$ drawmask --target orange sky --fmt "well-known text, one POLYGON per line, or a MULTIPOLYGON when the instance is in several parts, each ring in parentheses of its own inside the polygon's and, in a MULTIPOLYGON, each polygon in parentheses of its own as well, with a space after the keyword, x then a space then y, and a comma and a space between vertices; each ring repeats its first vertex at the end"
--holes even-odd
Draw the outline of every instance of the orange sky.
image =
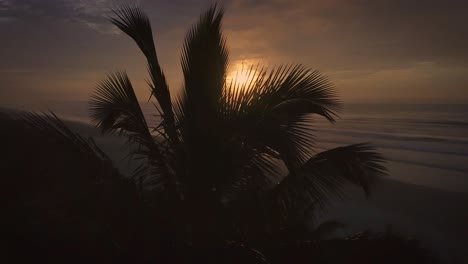
MULTIPOLYGON (((398 0, 336 0, 326 1, 286 0, 258 1, 237 0, 233 1, 223 1, 226 11, 224 27, 231 53, 232 70, 238 69, 239 65, 262 64, 270 66, 286 63, 301 63, 309 67, 320 70, 330 77, 344 102, 413 102, 468 103, 468 31, 464 17, 468 4, 464 1, 426 1, 422 2, 398 0)), ((0 106, 19 104, 25 105, 46 104, 50 100, 87 100, 97 81, 110 71, 117 69, 126 69, 134 83, 141 101, 147 99, 148 93, 145 84, 146 72, 144 59, 135 45, 127 37, 117 33, 105 18, 111 7, 115 7, 118 1, 102 0, 98 1, 84 0, 0 0, 0 35, 2 39, 0 46, 0 106)), ((152 22, 159 57, 173 91, 181 88, 180 50, 185 32, 211 1, 173 1, 138 1, 147 12, 152 22)))

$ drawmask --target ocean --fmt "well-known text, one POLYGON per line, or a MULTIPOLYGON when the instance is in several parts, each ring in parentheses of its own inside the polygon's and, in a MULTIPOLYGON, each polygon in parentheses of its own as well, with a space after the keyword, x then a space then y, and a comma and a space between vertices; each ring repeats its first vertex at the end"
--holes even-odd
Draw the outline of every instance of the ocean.
POLYGON ((344 106, 342 117, 333 125, 322 119, 316 120, 317 138, 322 149, 353 143, 370 142, 382 152, 389 162, 388 166, 390 170, 389 178, 403 182, 421 185, 453 191, 468 193, 468 105, 464 104, 350 104, 344 106))
MULTIPOLYGON (((321 117, 314 118, 312 123, 317 142, 317 151, 339 146, 363 142, 368 142, 375 146, 388 159, 389 179, 450 191, 468 193, 468 104, 394 104, 345 104, 340 112, 340 116, 333 125, 321 117)), ((83 101, 52 101, 46 106, 34 110, 43 111, 52 110, 60 117, 67 120, 90 124, 88 105, 83 101)), ((152 104, 143 102, 141 104, 150 125, 155 125, 157 121, 155 117, 156 112, 152 104)), ((24 105, 21 109, 32 109, 24 105)))

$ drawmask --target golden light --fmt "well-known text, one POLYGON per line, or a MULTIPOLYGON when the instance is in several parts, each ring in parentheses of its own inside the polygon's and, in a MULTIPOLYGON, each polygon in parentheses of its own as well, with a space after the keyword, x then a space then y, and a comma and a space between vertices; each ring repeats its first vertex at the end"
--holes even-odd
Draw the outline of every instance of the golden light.
POLYGON ((239 62, 234 65, 233 70, 228 75, 226 79, 228 85, 233 85, 234 87, 241 88, 249 84, 250 82, 255 81, 256 77, 255 71, 256 70, 252 69, 253 62, 239 62))
POLYGON ((232 73, 231 74, 231 81, 233 81, 235 86, 237 86, 241 87, 248 83, 249 79, 252 79, 250 78, 249 77, 249 72, 245 70, 240 70, 242 71, 236 71, 232 73))

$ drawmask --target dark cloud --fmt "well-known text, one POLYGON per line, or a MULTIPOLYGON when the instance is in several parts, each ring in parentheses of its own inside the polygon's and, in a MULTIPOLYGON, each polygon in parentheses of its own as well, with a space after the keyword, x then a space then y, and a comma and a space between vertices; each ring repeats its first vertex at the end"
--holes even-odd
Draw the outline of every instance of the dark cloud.
POLYGON ((106 15, 110 14, 110 9, 115 5, 116 1, 104 0, 91 1, 81 0, 13 0, 1 0, 0 5, 0 21, 6 22, 13 21, 28 21, 34 23, 48 21, 52 21, 64 23, 79 23, 87 26, 93 29, 109 33, 112 27, 107 22, 106 15))

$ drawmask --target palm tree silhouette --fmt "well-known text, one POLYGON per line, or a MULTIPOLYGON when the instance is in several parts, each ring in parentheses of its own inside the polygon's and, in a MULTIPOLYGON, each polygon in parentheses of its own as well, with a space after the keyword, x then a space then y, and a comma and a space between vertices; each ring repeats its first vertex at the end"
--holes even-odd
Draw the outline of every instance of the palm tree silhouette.
POLYGON ((149 76, 148 84, 161 122, 155 127, 149 127, 136 96, 131 82, 125 72, 110 73, 98 86, 90 102, 91 119, 103 133, 117 133, 127 138, 130 143, 139 146, 132 149, 131 157, 143 161, 130 177, 139 187, 145 201, 155 213, 162 230, 174 241, 200 244, 229 239, 253 239, 264 238, 293 223, 311 207, 322 208, 332 199, 343 196, 343 186, 348 183, 361 186, 367 195, 375 178, 384 173, 383 158, 369 144, 359 144, 341 147, 317 153, 314 148, 315 140, 310 122, 318 116, 334 123, 340 104, 331 83, 320 73, 300 65, 279 66, 272 69, 253 67, 247 71, 248 81, 243 83, 227 79, 229 56, 225 38, 221 31, 223 10, 215 5, 207 10, 187 33, 182 50, 181 61, 184 79, 182 92, 172 100, 164 73, 159 64, 149 19, 139 7, 125 6, 115 11, 111 22, 134 40, 147 59, 149 76))

